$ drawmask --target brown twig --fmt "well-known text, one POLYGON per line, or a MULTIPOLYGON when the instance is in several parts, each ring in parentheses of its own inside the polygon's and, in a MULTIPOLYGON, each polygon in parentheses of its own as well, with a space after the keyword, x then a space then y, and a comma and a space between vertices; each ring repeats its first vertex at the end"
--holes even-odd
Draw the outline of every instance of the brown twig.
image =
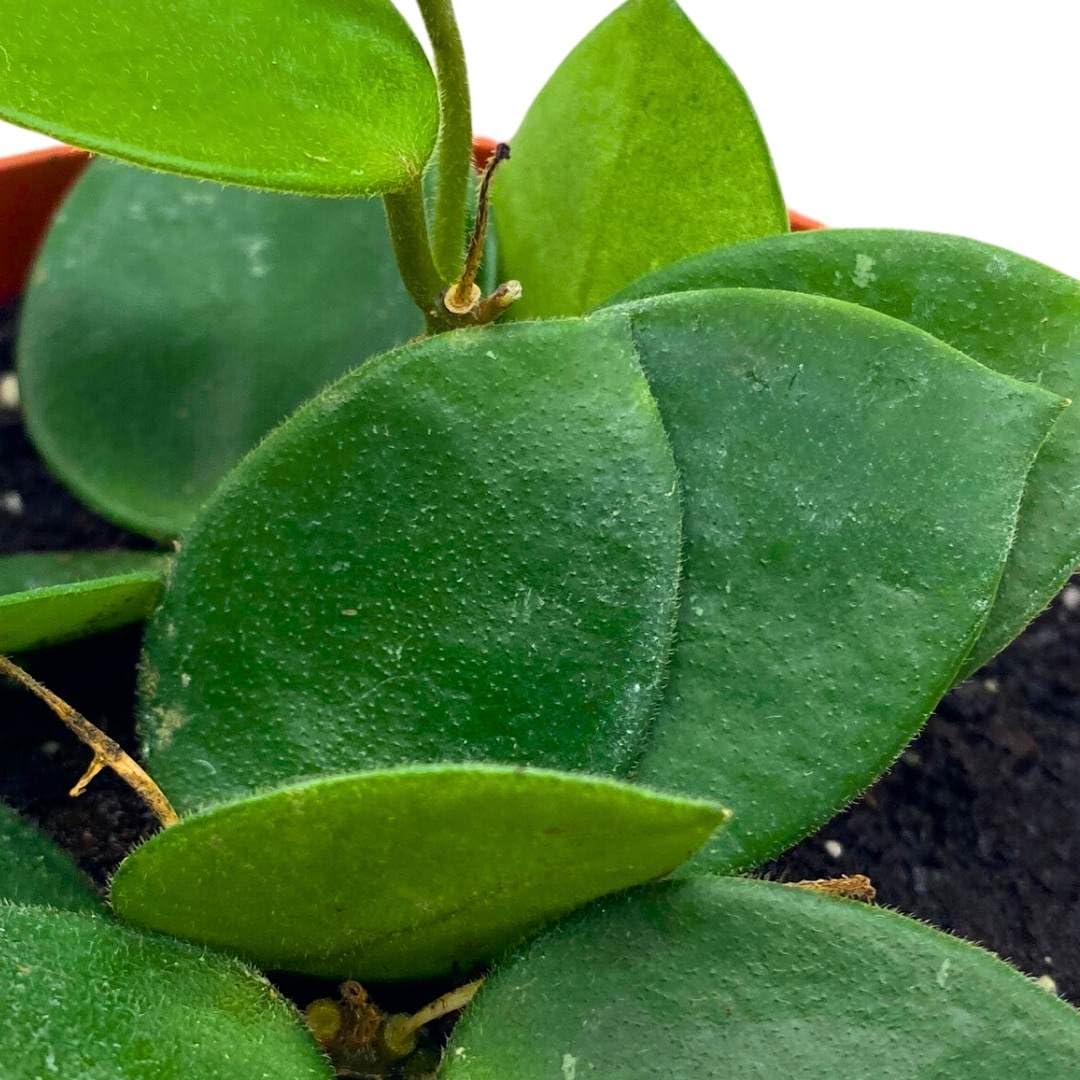
POLYGON ((93 753, 92 760, 82 776, 70 790, 72 798, 81 795, 95 776, 105 768, 109 768, 140 796, 164 827, 174 824, 180 819, 161 790, 151 778, 120 746, 74 709, 7 657, 0 655, 0 673, 6 675, 34 694, 50 708, 54 713, 93 753))

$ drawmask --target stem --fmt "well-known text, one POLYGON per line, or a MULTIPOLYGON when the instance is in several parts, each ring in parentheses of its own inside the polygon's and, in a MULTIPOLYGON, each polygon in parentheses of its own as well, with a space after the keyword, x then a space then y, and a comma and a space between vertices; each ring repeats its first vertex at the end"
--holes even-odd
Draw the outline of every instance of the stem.
POLYGON ((485 980, 481 978, 446 993, 411 1016, 405 1024, 410 1031, 418 1031, 421 1027, 454 1011, 465 1008, 472 1000, 485 980))
POLYGON ((462 41, 451 0, 417 0, 433 48, 440 99, 441 117, 439 141, 437 152, 438 176, 434 222, 434 258, 445 281, 454 280, 460 267, 465 229, 467 192, 471 177, 472 120, 467 69, 462 41))
POLYGON ((68 728, 91 750, 93 757, 86 771, 69 793, 73 796, 79 796, 95 776, 106 767, 110 768, 141 797, 164 827, 175 824, 179 818, 160 789, 150 777, 120 746, 79 713, 8 658, 0 654, 0 673, 6 675, 34 694, 47 705, 68 728))
POLYGON ((410 186, 402 190, 384 195, 384 201, 392 243, 402 280, 414 301, 425 315, 430 327, 434 319, 443 285, 432 256, 422 193, 421 181, 418 177, 410 186))

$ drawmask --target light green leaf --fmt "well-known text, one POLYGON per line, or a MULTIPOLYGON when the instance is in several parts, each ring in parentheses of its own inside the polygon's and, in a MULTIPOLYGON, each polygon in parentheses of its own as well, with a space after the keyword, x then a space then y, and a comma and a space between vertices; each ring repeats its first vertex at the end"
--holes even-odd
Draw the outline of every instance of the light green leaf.
POLYGON ((420 45, 389 0, 192 0, 164 6, 151 0, 34 0, 0 0, 0 52, 5 70, 0 97, 0 117, 93 151, 165 170, 256 187, 330 195, 370 195, 400 189, 419 176, 431 152, 439 123, 435 81, 420 45))
POLYGON ((148 630, 141 712, 147 766, 181 812, 311 776, 426 761, 491 760, 601 773, 626 773, 640 749, 655 702, 674 617, 680 518, 673 461, 660 419, 636 359, 626 322, 607 319, 499 327, 438 336, 393 352, 344 377, 280 427, 229 476, 186 538, 159 615, 148 630))
POLYGON ((160 600, 169 559, 161 553, 112 550, 29 553, 0 557, 0 653, 21 652, 110 630, 145 619, 160 600))
POLYGON ((861 791, 890 764, 952 682, 986 618, 1009 547, 1026 473, 1063 402, 1051 394, 992 372, 921 331, 856 305, 795 293, 743 289, 675 294, 611 310, 612 319, 630 318, 639 354, 676 454, 685 506, 680 615, 665 693, 637 777, 656 788, 703 796, 719 793, 734 811, 733 823, 698 862, 712 869, 733 869, 763 861, 815 828, 861 791))
POLYGON ((114 881, 111 900, 120 916, 140 926, 227 948, 272 968, 374 980, 416 978, 471 969, 548 920, 598 896, 663 875, 685 860, 726 817, 716 804, 677 799, 607 780, 517 768, 475 766, 417 767, 320 780, 222 806, 161 832, 124 861, 114 881))
POLYGON ((28 821, 4 804, 0 802, 0 901, 40 905, 79 911, 97 912, 103 910, 103 903, 69 856, 28 821))
POLYGON ((552 929, 494 972, 456 1028, 440 1076, 447 1080, 586 1080, 668 1080, 672 1078, 762 1080, 865 1080, 1007 1080, 1036 1075, 1042 1080, 1071 1080, 1080 1054, 1080 1014, 981 949, 891 912, 762 881, 706 878, 651 886, 595 905, 552 929))
MULTIPOLYGON (((996 371, 1034 383, 1072 400, 1080 398, 1080 282, 1011 252, 959 237, 888 230, 829 230, 778 237, 712 252, 681 262, 635 283, 613 302, 685 290, 745 286, 815 293, 858 303, 918 326, 996 371)), ((969 675, 1004 647, 1043 609, 1080 562, 1080 407, 1066 410, 1040 452, 1030 475, 1018 522, 1017 534, 988 623, 960 674, 969 675)))
POLYGON ((326 200, 240 190, 99 161, 92 165, 66 202, 45 243, 23 308, 18 345, 19 385, 30 433, 53 470, 87 503, 111 519, 155 537, 172 537, 185 528, 227 470, 297 405, 368 356, 403 342, 422 330, 422 321, 398 277, 380 201, 326 200))
POLYGON ((0 1060, 4 1080, 37 1080, 49 1076, 85 1080, 261 1080, 271 1077, 292 1080, 330 1080, 331 1070, 296 1014, 264 980, 238 963, 174 941, 147 936, 95 916, 0 903, 0 1060))
POLYGON ((521 279, 525 298, 511 310, 517 318, 582 313, 648 271, 716 246, 787 231, 787 216, 765 142, 746 95, 729 69, 672 0, 629 0, 587 36, 563 63, 534 102, 513 142, 513 158, 495 183, 503 276, 521 279))

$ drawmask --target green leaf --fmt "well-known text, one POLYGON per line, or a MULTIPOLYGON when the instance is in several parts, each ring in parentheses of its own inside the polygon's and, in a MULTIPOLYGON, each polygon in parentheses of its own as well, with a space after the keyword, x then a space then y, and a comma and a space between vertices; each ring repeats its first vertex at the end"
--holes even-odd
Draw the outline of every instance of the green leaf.
MULTIPOLYGON (((996 371, 1034 383, 1072 400, 1080 398, 1080 282, 1011 252, 963 238, 916 232, 830 229, 779 237, 707 253, 661 271, 634 284, 612 302, 679 291, 730 286, 748 286, 814 293, 858 303, 918 326, 996 371)), ((1080 408, 1069 408, 1056 425, 1032 468, 1018 522, 1017 535, 988 623, 960 674, 965 678, 1009 643, 1049 602, 1080 561, 1080 408)))
POLYGON ((0 653, 21 652, 114 629, 146 618, 161 598, 169 557, 158 553, 112 550, 30 553, 0 557, 0 653))
POLYGON ((719 792, 734 811, 733 823, 699 861, 711 869, 740 868, 766 859, 825 821, 887 767, 944 694, 985 621, 1011 540, 1025 475, 1063 402, 1045 391, 994 373, 919 330, 859 306, 805 294, 742 289, 676 294, 612 310, 613 319, 631 318, 637 347, 675 452, 685 503, 681 613, 665 692, 637 778, 657 788, 705 797, 719 792))
POLYGON ((598 320, 497 327, 430 338, 370 362, 332 386, 283 425, 230 475, 186 538, 162 607, 148 631, 141 714, 147 766, 181 812, 316 775, 427 761, 492 760, 613 774, 628 771, 642 743, 655 701, 674 616, 680 521, 673 460, 624 321, 598 320))
POLYGON ((97 912, 103 910, 103 904, 89 882, 80 872, 69 855, 8 806, 0 802, 0 901, 40 905, 77 911, 97 912))
POLYGON ((708 878, 656 885, 598 903, 543 935, 491 975, 455 1030, 440 1076, 447 1080, 501 1080, 703 1078, 818 1080, 829 1078, 1012 1080, 1037 1074, 1041 1080, 1073 1079, 1080 1050, 1080 1014, 980 948, 888 911, 765 881, 708 878))
POLYGON ((261 1080, 271 1076, 294 1080, 330 1080, 331 1070, 296 1014, 263 979, 237 962, 180 943, 144 935, 93 916, 0 903, 0 1059, 5 1080, 36 1080, 48 1076, 94 1080, 261 1080))
POLYGON ((313 199, 240 190, 98 161, 92 165, 65 204, 46 241, 24 307, 17 350, 20 386, 30 434, 53 470, 90 505, 113 520, 155 537, 171 537, 186 527, 227 470, 297 405, 364 358, 407 340, 422 329, 422 320, 397 277, 383 210, 379 201, 313 199))
POLYGON ((511 310, 515 317, 581 314, 646 272, 711 247, 787 231, 787 216, 765 142, 746 95, 730 70, 672 0, 629 0, 587 36, 563 63, 534 102, 513 142, 513 158, 495 183, 503 276, 521 279, 525 298, 511 310))
POLYGON ((435 81, 420 45, 389 0, 231 0, 192 0, 164 6, 151 0, 39 0, 0 0, 4 73, 0 117, 99 153, 170 171, 256 187, 331 195, 371 195, 403 188, 420 174, 433 146, 439 121, 435 81))
POLYGON ((536 926, 595 897, 665 874, 687 858, 726 817, 716 804, 677 799, 608 780, 516 768, 474 765, 407 768, 320 780, 222 806, 161 832, 125 860, 113 882, 112 902, 121 917, 140 926, 227 948, 271 968, 374 980, 416 978, 467 970, 517 941, 536 926))

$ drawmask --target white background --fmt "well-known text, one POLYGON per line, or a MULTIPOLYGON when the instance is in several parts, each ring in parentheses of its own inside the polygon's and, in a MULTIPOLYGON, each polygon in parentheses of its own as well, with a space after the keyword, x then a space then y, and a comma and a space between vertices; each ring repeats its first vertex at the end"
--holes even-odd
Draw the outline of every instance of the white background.
MULTIPOLYGON (((1074 0, 1026 0, 1022 3, 956 0, 832 0, 738 3, 727 0, 683 0, 683 7, 741 77, 755 104, 774 155, 789 205, 832 224, 923 228, 969 235, 1009 247, 1080 277, 1080 5, 1074 0)), ((616 0, 456 0, 471 67, 476 131, 502 138, 511 137, 535 92, 581 36, 616 6, 616 0)), ((48 139, 0 126, 0 155, 45 145, 48 139)), ((412 0, 399 0, 399 7, 419 29, 412 0)))

